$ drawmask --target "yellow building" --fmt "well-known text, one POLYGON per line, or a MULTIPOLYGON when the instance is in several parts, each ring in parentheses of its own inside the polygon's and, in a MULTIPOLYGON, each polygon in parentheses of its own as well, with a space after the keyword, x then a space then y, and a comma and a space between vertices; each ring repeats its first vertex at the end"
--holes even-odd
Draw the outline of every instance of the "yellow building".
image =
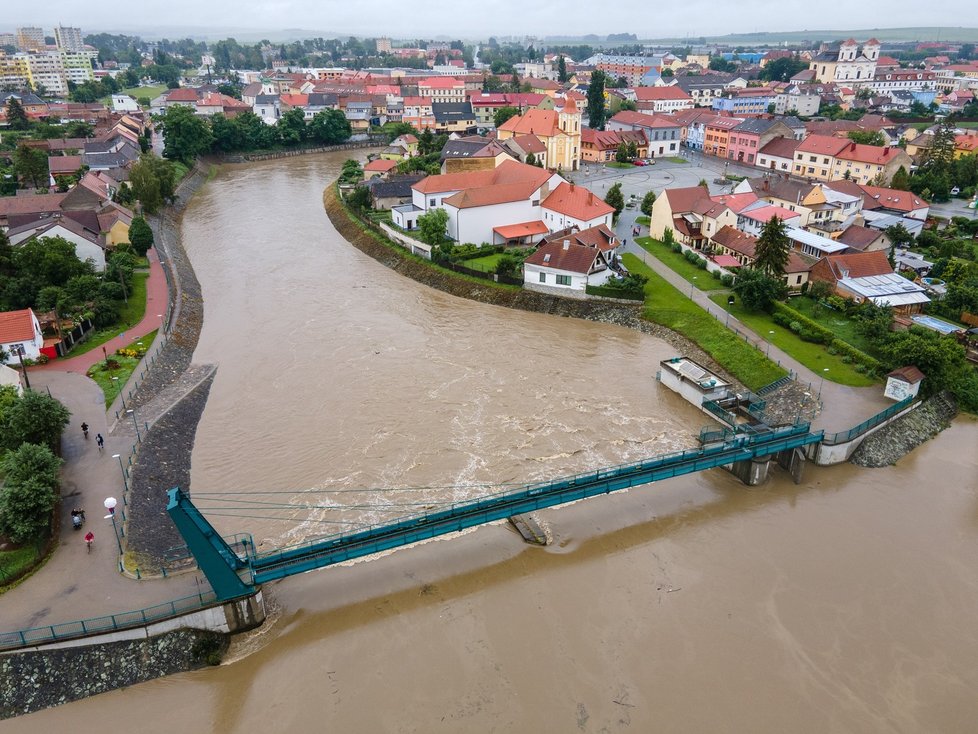
POLYGON ((547 147, 546 159, 548 167, 553 170, 578 170, 581 156, 581 114, 573 99, 566 99, 562 108, 558 110, 531 109, 522 115, 513 116, 497 129, 497 138, 502 141, 518 136, 527 135, 534 135, 547 147))

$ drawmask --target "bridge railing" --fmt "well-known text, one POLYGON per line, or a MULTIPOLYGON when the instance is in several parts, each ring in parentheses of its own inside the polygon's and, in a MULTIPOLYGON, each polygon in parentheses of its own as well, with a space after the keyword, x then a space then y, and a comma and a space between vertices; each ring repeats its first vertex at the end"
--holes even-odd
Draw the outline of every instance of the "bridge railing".
POLYGON ((10 632, 0 632, 0 650, 8 650, 86 637, 93 635, 142 627, 150 623, 178 616, 218 604, 217 595, 213 591, 209 590, 190 596, 184 597, 151 607, 99 617, 10 632))
MULTIPOLYGON (((625 476, 689 462, 706 462, 700 469, 718 465, 710 462, 721 455, 724 463, 740 460, 734 453, 749 451, 755 445, 769 446, 778 442, 801 438, 810 439, 809 424, 805 423, 773 429, 760 433, 742 433, 727 442, 661 454, 643 461, 606 467, 595 471, 578 473, 549 482, 528 484, 479 497, 471 501, 447 504, 431 512, 403 516, 386 523, 364 526, 357 529, 310 539, 298 544, 266 551, 253 557, 254 563, 261 567, 262 559, 299 555, 305 550, 313 548, 321 549, 331 545, 342 545, 351 539, 381 530, 395 532, 398 528, 426 522, 434 518, 495 507, 508 500, 552 494, 558 490, 605 480, 619 479, 625 476)), ((688 471, 677 471, 673 475, 666 472, 664 476, 677 476, 688 471)), ((781 450, 778 446, 773 451, 781 450)))
POLYGON ((835 445, 848 442, 869 430, 883 423, 890 418, 908 407, 916 400, 912 395, 896 403, 849 430, 825 435, 823 442, 828 445, 835 445))

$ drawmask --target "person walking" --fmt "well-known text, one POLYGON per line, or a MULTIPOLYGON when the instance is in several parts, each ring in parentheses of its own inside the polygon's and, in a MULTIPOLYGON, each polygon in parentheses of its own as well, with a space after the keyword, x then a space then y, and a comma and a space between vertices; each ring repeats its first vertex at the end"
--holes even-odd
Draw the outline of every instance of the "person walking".
POLYGON ((88 423, 84 422, 81 424, 81 428, 83 432, 85 438, 87 439, 89 434, 89 428, 88 423))
POLYGON ((93 532, 89 531, 84 538, 89 554, 91 551, 92 547, 95 537, 93 532))
POLYGON ((96 441, 98 448, 100 452, 104 449, 104 438, 99 432, 96 436, 96 441))

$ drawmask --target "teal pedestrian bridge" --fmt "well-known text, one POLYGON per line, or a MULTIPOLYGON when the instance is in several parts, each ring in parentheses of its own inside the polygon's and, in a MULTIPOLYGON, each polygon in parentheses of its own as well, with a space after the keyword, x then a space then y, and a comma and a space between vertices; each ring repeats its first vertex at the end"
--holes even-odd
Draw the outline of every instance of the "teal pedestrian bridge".
POLYGON ((169 489, 168 511, 219 600, 229 600, 253 593, 260 584, 359 558, 518 515, 725 465, 750 485, 753 465, 766 467, 772 457, 788 467, 802 448, 823 441, 822 431, 812 431, 808 422, 777 428, 769 428, 731 435, 721 432, 714 436, 701 436, 702 447, 658 455, 639 462, 610 467, 542 483, 527 484, 515 490, 455 504, 436 511, 402 517, 388 523, 346 533, 331 535, 301 544, 258 554, 249 539, 230 544, 220 536, 181 488, 169 489))

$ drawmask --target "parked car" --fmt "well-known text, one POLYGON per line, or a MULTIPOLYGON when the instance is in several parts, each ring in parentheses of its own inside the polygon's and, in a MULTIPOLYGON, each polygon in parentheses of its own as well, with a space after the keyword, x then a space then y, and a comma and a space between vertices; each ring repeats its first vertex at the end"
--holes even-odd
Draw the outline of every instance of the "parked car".
POLYGON ((633 165, 636 166, 644 166, 648 165, 645 160, 639 159, 637 159, 633 161, 633 165))
POLYGON ((960 193, 960 188, 956 186, 950 189, 950 195, 954 196, 958 196, 960 193))

